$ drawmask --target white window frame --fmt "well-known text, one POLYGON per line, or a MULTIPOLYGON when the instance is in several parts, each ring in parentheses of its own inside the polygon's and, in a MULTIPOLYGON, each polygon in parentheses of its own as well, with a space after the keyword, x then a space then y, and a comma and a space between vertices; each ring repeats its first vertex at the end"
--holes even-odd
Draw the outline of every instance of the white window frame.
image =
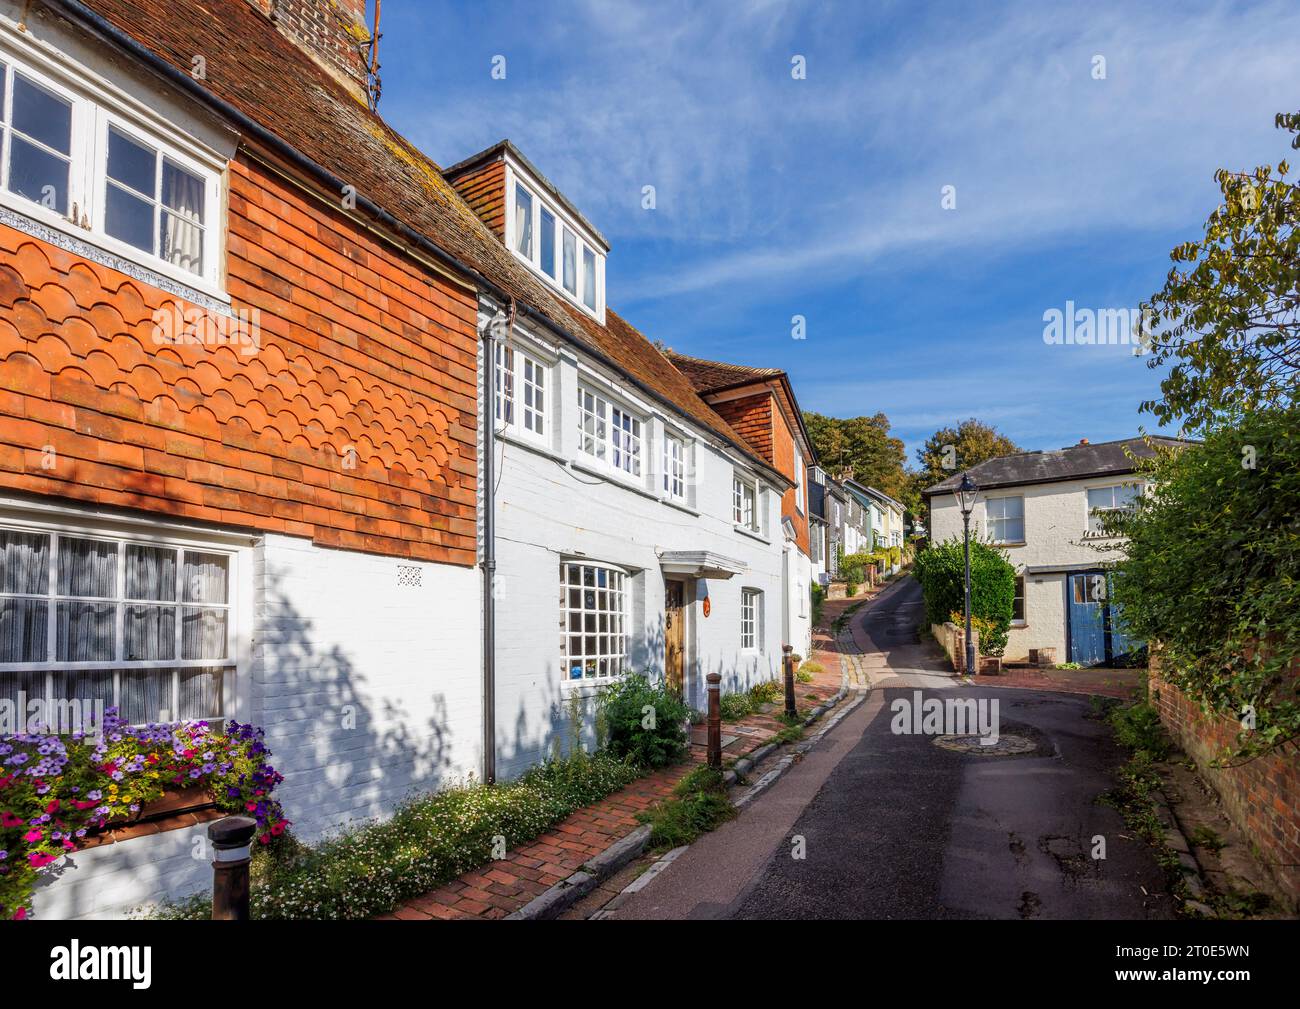
POLYGON ((759 507, 759 494, 756 482, 738 473, 733 474, 732 511, 733 522, 736 527, 760 534, 762 525, 759 507), (745 515, 747 505, 751 514, 745 515))
POLYGON ((1025 513, 1025 499, 1023 495, 1002 495, 994 497, 987 498, 985 502, 985 520, 990 542, 997 544, 1005 544, 1018 545, 1026 542, 1025 513), (990 513, 990 506, 997 502, 1018 501, 1020 502, 1020 514, 1016 516, 994 515, 990 513), (1016 538, 1008 538, 1004 535, 999 535, 998 530, 1004 528, 1005 523, 1020 522, 1020 536, 1016 538))
POLYGON ((629 663, 631 576, 624 568, 581 558, 562 558, 560 562, 560 664, 562 683, 571 689, 614 682, 627 673, 629 663), (575 678, 572 674, 576 660, 581 666, 582 676, 575 678), (585 584, 587 571, 593 572, 592 585, 585 584), (574 655, 574 639, 578 639, 579 653, 574 655), (575 615, 581 627, 575 630, 572 623, 575 615), (606 585, 599 584, 602 572, 606 579, 606 585), (594 669, 594 675, 587 675, 588 669, 594 669), (578 605, 573 605, 576 590, 578 605), (605 617, 604 630, 600 618, 605 617), (593 638, 595 647, 589 651, 593 638))
POLYGON ((645 443, 647 434, 646 417, 586 382, 579 382, 577 386, 577 403, 578 450, 595 463, 625 479, 640 481, 644 478, 645 443))
POLYGON ((1134 499, 1142 494, 1142 483, 1121 483, 1085 488, 1084 494, 1088 535, 1097 537, 1106 535, 1100 527, 1099 512, 1122 510, 1132 510, 1135 506, 1135 499, 1126 504, 1114 504, 1120 490, 1131 491, 1134 499), (1093 506, 1091 500, 1092 494, 1103 491, 1110 491, 1112 504, 1093 506))
POLYGON ((687 496, 687 446, 684 439, 672 434, 665 434, 664 438, 662 459, 663 471, 663 491, 668 498, 677 501, 685 501, 687 496))
POLYGON ((760 653, 764 651, 764 637, 763 626, 764 620, 763 591, 755 588, 742 588, 741 595, 740 643, 742 651, 760 653))
POLYGON ((805 513, 805 487, 804 483, 805 475, 805 469, 803 460, 801 455, 796 452, 795 463, 796 461, 796 493, 795 502, 797 511, 801 515, 805 513))
POLYGON ((225 212, 223 186, 226 164, 216 153, 155 115, 148 118, 89 71, 66 61, 56 61, 0 31, 0 63, 4 64, 4 103, 0 145, 0 204, 22 215, 180 283, 223 300, 225 212), (203 272, 195 273, 110 235, 104 230, 106 213, 108 130, 110 124, 201 179, 204 185, 203 272), (68 212, 66 216, 7 189, 11 141, 13 74, 19 73, 71 104, 71 122, 68 212))
POLYGON ((216 721, 242 717, 239 691, 244 659, 240 629, 248 613, 241 562, 246 551, 223 538, 211 541, 189 535, 186 531, 138 524, 103 524, 66 518, 59 514, 64 509, 52 509, 53 517, 30 520, 8 514, 0 514, 0 529, 49 538, 49 568, 45 594, 0 592, 0 600, 18 598, 47 600, 48 606, 46 625, 47 638, 44 661, 0 662, 0 673, 39 676, 42 696, 54 700, 54 674, 61 672, 100 671, 114 673, 114 705, 122 702, 121 672, 157 670, 172 671, 171 704, 165 721, 178 721, 180 671, 219 667, 222 671, 218 711, 205 716, 191 715, 184 719, 216 721), (57 660, 57 637, 58 603, 80 601, 114 606, 114 656, 113 660, 65 661, 57 660), (58 592, 58 556, 61 538, 115 543, 116 549, 115 593, 110 597, 65 596, 58 592), (126 660, 125 610, 130 606, 176 607, 174 659, 126 660), (126 597, 126 558, 128 546, 173 550, 177 552, 175 600, 133 600, 126 597), (183 613, 187 607, 224 610, 226 618, 225 658, 216 659, 182 659, 183 613), (224 603, 184 599, 183 562, 185 552, 222 555, 227 558, 227 597, 224 603))
POLYGON ((494 398, 494 415, 498 429, 543 442, 550 438, 550 419, 554 394, 553 368, 543 358, 518 345, 495 341, 494 346, 493 386, 494 398), (539 391, 541 399, 541 407, 536 407, 539 391))
POLYGON ((506 183, 509 211, 506 216, 505 243, 512 253, 529 267, 553 289, 584 312, 604 323, 606 310, 605 287, 606 252, 592 234, 557 201, 552 198, 511 160, 507 159, 506 183), (522 189, 532 199, 530 215, 532 246, 527 254, 517 248, 519 236, 517 194, 522 189), (554 219, 554 273, 545 272, 542 265, 542 216, 543 210, 554 219), (565 232, 573 236, 575 243, 574 270, 574 291, 565 287, 563 251, 565 232), (594 295, 588 291, 584 267, 584 257, 588 254, 594 257, 594 295))

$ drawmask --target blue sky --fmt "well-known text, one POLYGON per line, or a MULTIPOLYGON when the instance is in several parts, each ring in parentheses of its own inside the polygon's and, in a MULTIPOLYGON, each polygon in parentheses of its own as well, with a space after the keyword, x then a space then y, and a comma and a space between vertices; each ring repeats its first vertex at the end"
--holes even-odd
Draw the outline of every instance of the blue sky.
POLYGON ((1158 376, 1126 347, 1048 346, 1042 316, 1052 307, 1131 308, 1162 285, 1173 244, 1196 237, 1215 202, 1214 169, 1276 162, 1290 151, 1272 116, 1298 107, 1300 7, 1297 3, 1043 4, 760 2, 407 2, 384 4, 381 113, 443 166, 509 136, 610 240, 607 302, 644 332, 684 353, 788 370, 804 408, 841 416, 885 411, 910 454, 939 426, 978 416, 1032 450, 1123 437, 1154 423, 1136 407, 1158 392, 1158 376), (793 315, 807 318, 807 339, 790 338, 793 315), (656 186, 657 209, 641 209, 644 185, 656 186), (795 54, 806 58, 806 80, 790 77, 795 54), (940 206, 943 186, 956 187, 956 209, 940 206), (506 56, 505 80, 490 76, 495 55, 506 56), (1092 76, 1097 55, 1105 57, 1105 80, 1092 76))

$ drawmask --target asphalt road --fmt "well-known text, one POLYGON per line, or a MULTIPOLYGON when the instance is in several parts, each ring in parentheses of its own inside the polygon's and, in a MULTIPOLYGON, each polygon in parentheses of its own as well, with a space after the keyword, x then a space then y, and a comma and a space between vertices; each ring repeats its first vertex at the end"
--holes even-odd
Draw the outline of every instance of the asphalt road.
POLYGON ((1094 800, 1112 784, 1111 770, 1122 758, 1083 696, 1015 689, 974 689, 943 681, 932 651, 915 644, 914 629, 918 588, 905 585, 859 615, 859 639, 889 658, 873 671, 871 699, 843 720, 810 754, 731 823, 702 839, 615 913, 616 918, 899 919, 1137 919, 1173 917, 1172 903, 1164 893, 1164 877, 1147 845, 1128 833, 1118 813, 1094 800), (1001 733, 1018 735, 1035 745, 1032 753, 1016 756, 971 755, 938 747, 934 735, 891 732, 894 699, 914 700, 918 689, 923 699, 972 698, 997 702, 1001 733), (1105 858, 1092 857, 1103 838, 1105 858))

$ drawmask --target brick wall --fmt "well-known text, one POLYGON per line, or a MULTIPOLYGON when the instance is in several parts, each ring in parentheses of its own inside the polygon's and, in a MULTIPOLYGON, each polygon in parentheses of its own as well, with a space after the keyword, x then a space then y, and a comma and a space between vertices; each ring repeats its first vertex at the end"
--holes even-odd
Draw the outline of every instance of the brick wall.
POLYGON ((454 179, 452 183, 471 208, 500 239, 504 240, 505 228, 505 164, 503 160, 497 160, 454 179))
POLYGON ((472 292, 424 269, 241 157, 230 166, 228 288, 235 307, 260 310, 260 345, 254 354, 241 347, 159 344, 154 315, 178 300, 151 285, 0 225, 0 488, 149 511, 210 523, 307 537, 318 544, 465 565, 475 561, 476 300, 472 292))
POLYGON ((335 77, 355 92, 363 88, 367 77, 368 46, 371 34, 367 19, 366 0, 252 0, 253 5, 268 13, 279 30, 298 45, 335 77))
POLYGON ((1300 910, 1300 747, 1291 742, 1279 750, 1236 767, 1217 768, 1209 765, 1225 748, 1233 744, 1239 728, 1237 721, 1218 715, 1207 715, 1179 689, 1161 678, 1157 661, 1153 656, 1150 677, 1151 702, 1157 707, 1163 724, 1180 747, 1195 760, 1200 773, 1216 791, 1228 816, 1253 844, 1271 872, 1280 895, 1300 910))

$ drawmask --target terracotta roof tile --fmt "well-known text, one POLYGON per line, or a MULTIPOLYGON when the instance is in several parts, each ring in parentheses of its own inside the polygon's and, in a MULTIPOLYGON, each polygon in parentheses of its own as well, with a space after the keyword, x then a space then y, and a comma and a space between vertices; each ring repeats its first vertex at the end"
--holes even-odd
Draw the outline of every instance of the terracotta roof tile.
POLYGON ((760 368, 696 358, 668 350, 666 355, 676 368, 686 376, 698 392, 707 393, 748 383, 781 376, 785 372, 776 368, 760 368))
POLYGON ((393 216, 540 313, 587 348, 604 357, 654 395, 719 435, 761 465, 767 465, 697 393, 695 388, 638 330, 610 310, 604 326, 550 290, 517 260, 444 177, 437 165, 373 114, 275 28, 267 16, 244 0, 204 5, 192 0, 84 0, 84 5, 175 68, 189 74, 195 53, 206 59, 206 79, 195 82, 345 182, 393 216))

